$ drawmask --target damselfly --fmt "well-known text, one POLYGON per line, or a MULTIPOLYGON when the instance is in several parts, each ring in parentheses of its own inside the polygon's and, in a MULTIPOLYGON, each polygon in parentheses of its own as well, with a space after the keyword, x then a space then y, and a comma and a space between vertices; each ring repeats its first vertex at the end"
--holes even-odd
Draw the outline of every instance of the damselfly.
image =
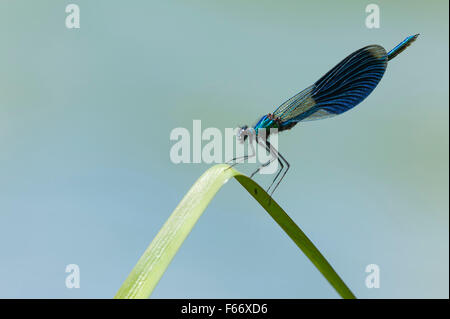
MULTIPOLYGON (((387 66, 387 62, 391 60, 406 49, 410 44, 416 40, 419 34, 408 37, 388 53, 381 45, 370 45, 356 51, 348 56, 312 85, 308 87, 282 104, 273 112, 263 116, 253 127, 243 126, 239 129, 237 135, 238 141, 242 143, 249 137, 250 143, 254 140, 265 148, 272 156, 268 162, 263 164, 251 174, 251 178, 264 167, 269 165, 272 161, 277 160, 281 166, 267 191, 274 185, 271 194, 272 195, 290 168, 290 164, 286 160, 269 142, 270 129, 276 129, 280 132, 291 128, 300 122, 322 119, 341 114, 356 106, 366 98, 375 88, 384 74, 387 66)), ((257 154, 252 147, 252 154, 230 160, 233 161, 240 159, 244 160, 257 154)))

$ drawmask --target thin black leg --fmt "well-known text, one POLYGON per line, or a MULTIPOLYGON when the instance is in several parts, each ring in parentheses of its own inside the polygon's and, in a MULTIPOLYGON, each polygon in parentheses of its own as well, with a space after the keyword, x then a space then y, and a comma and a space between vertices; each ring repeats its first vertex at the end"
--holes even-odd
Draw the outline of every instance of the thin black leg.
MULTIPOLYGON (((281 167, 278 171, 270 186, 268 187, 267 192, 272 196, 286 175, 288 170, 289 170, 290 166, 289 162, 274 148, 272 146, 268 140, 264 140, 264 145, 261 140, 256 139, 257 143, 263 145, 266 149, 273 157, 272 159, 258 167, 251 175, 250 178, 251 178, 256 174, 263 168, 267 166, 275 160, 279 160, 278 161, 281 167), (273 185, 275 185, 271 192, 269 192, 273 185), (280 178, 277 183, 278 176, 280 178)), ((235 158, 229 161, 233 161, 239 159, 247 159, 256 155, 256 152, 252 144, 252 152, 253 154, 235 158)), ((236 162, 229 166, 232 167, 240 162, 236 162)))
MULTIPOLYGON (((248 145, 251 145, 252 153, 251 155, 247 155, 249 154, 240 157, 236 157, 226 162, 227 164, 234 161, 239 160, 245 161, 247 159, 255 156, 256 155, 256 151, 255 150, 252 142, 250 140, 249 142, 250 144, 248 145)), ((231 164, 229 168, 226 169, 228 169, 240 163, 241 162, 236 162, 232 164, 231 164)), ((257 139, 256 140, 257 142, 257 139)))
POLYGON ((278 158, 279 163, 281 167, 278 171, 270 186, 267 189, 267 194, 268 192, 272 197, 273 191, 269 193, 269 192, 270 189, 274 184, 276 180, 280 175, 284 168, 284 165, 280 159, 278 158))
POLYGON ((273 158, 271 159, 257 168, 250 176, 251 179, 255 174, 256 174, 263 168, 267 166, 275 160, 275 158, 273 158))
MULTIPOLYGON (((281 167, 278 171, 270 186, 267 189, 268 194, 271 187, 272 187, 284 168, 284 164, 283 163, 280 159, 279 155, 280 155, 276 149, 271 146, 270 142, 266 140, 266 142, 265 140, 267 146, 270 150, 271 154, 277 159, 281 167), (274 149, 275 151, 275 152, 273 151, 274 149)), ((273 194, 273 190, 270 194, 271 195, 273 194)))
POLYGON ((290 165, 284 157, 279 153, 278 152, 279 157, 284 161, 286 165, 286 169, 281 177, 278 182, 272 190, 271 194, 270 195, 272 196, 274 192, 277 188, 281 182, 284 178, 286 174, 290 167, 290 165))
MULTIPOLYGON (((267 162, 258 167, 250 176, 251 179, 255 174, 256 174, 264 167, 268 166, 275 158, 272 158, 267 162)), ((268 151, 272 156, 272 153, 269 146, 267 144, 263 144, 259 143, 264 146, 267 152, 268 151)))

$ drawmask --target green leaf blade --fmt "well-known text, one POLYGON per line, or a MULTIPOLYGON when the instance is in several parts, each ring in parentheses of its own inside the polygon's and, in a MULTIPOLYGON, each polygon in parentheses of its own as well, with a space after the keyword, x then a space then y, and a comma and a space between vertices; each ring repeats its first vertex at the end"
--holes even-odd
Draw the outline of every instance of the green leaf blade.
POLYGON ((117 293, 115 297, 119 299, 128 298, 148 298, 157 284, 173 258, 201 215, 218 191, 233 176, 259 203, 271 216, 311 261, 322 274, 343 298, 356 298, 319 251, 295 223, 273 199, 256 183, 251 179, 225 164, 218 164, 209 169, 197 180, 179 204, 146 250, 117 293))

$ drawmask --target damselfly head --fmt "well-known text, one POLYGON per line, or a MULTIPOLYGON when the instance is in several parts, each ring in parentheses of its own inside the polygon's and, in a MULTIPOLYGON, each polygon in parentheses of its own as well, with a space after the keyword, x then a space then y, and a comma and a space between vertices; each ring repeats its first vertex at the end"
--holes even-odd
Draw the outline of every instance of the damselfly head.
POLYGON ((255 132, 253 128, 249 128, 246 124, 238 129, 236 136, 237 136, 237 140, 241 143, 245 143, 244 142, 249 136, 253 136, 255 132))

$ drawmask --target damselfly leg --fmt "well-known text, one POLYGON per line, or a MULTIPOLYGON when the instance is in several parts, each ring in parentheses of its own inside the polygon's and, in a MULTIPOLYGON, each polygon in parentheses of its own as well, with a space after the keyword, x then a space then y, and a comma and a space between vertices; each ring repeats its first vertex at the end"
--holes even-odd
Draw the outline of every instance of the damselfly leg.
MULTIPOLYGON (((281 176, 281 177, 275 186, 270 194, 271 197, 281 182, 284 178, 286 174, 290 167, 290 165, 284 157, 278 152, 278 154, 279 158, 283 160, 286 165, 286 168, 284 172, 281 176)), ((273 185, 276 179, 283 169, 284 166, 282 166, 282 167, 279 171, 277 175, 269 188, 273 185)))
MULTIPOLYGON (((232 162, 235 162, 229 165, 231 166, 226 169, 228 169, 235 166, 236 165, 243 162, 249 158, 254 157, 256 154, 256 152, 253 144, 251 140, 249 140, 249 145, 252 152, 252 154, 248 154, 243 156, 237 157, 234 158, 226 162, 228 164, 232 162)), ((258 142, 258 140, 256 137, 256 141, 258 142)))
POLYGON ((286 173, 290 166, 289 164, 281 154, 272 146, 268 140, 265 140, 266 147, 269 151, 272 156, 277 159, 281 167, 278 171, 270 186, 268 187, 267 192, 269 193, 270 188, 274 185, 276 181, 285 167, 286 164, 286 169, 280 179, 276 185, 272 190, 269 195, 272 196, 274 192, 286 174, 286 173))
POLYGON ((267 189, 267 192, 269 192, 271 187, 273 186, 277 179, 280 175, 286 164, 287 168, 284 172, 280 180, 270 194, 272 196, 275 190, 278 186, 281 181, 284 177, 289 167, 289 164, 279 152, 272 146, 268 140, 260 140, 259 143, 261 146, 265 147, 266 151, 273 157, 270 160, 263 164, 258 167, 250 176, 251 179, 255 174, 257 174, 262 168, 266 167, 276 160, 278 161, 281 167, 277 172, 277 173, 271 184, 267 189))

